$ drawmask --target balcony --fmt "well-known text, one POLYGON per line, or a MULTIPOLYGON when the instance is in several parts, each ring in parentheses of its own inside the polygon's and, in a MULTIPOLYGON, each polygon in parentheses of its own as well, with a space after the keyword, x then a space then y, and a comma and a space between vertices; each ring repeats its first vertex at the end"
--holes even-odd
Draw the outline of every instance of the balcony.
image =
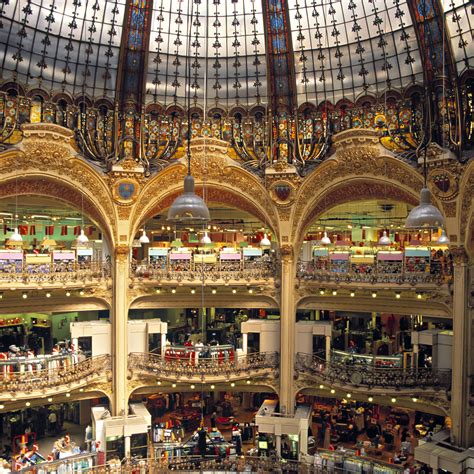
POLYGON ((251 261, 240 260, 228 262, 217 261, 214 263, 199 263, 191 260, 179 262, 169 261, 161 263, 132 264, 130 272, 131 278, 140 282, 149 282, 152 284, 178 284, 186 282, 193 283, 199 283, 204 282, 218 284, 240 283, 245 284, 252 282, 254 284, 264 283, 274 278, 278 271, 278 261, 272 257, 267 260, 263 259, 251 261))
POLYGON ((403 265, 390 267, 375 264, 371 265, 349 264, 349 260, 345 265, 332 266, 331 264, 321 267, 314 261, 299 261, 297 271, 297 277, 303 281, 313 282, 321 284, 326 283, 332 283, 337 285, 344 284, 368 284, 372 285, 377 284, 381 284, 385 285, 390 284, 401 286, 415 286, 438 287, 450 280, 450 272, 445 272, 442 268, 435 267, 429 268, 427 265, 424 271, 414 271, 403 265))
POLYGON ((46 396, 66 392, 86 386, 94 381, 104 379, 111 368, 111 359, 109 355, 103 355, 74 363, 69 356, 45 356, 41 357, 12 359, 0 362, 0 398, 9 399, 12 395, 16 398, 46 396))
POLYGON ((111 276, 109 263, 103 262, 92 262, 84 263, 72 262, 70 263, 47 263, 39 265, 24 264, 8 265, 2 265, 0 272, 0 288, 10 288, 14 287, 22 289, 36 289, 39 284, 44 288, 83 287, 104 281, 111 276))
POLYGON ((382 368, 377 366, 352 364, 330 361, 329 362, 315 354, 297 353, 296 370, 299 374, 309 376, 332 385, 351 386, 355 388, 406 390, 440 390, 449 388, 451 384, 451 370, 444 370, 424 368, 402 368, 398 367, 382 368))
POLYGON ((149 353, 130 353, 129 358, 129 370, 134 374, 148 375, 162 379, 176 381, 183 380, 191 382, 199 382, 205 380, 209 382, 218 382, 241 379, 250 377, 274 375, 275 370, 279 368, 279 354, 275 352, 268 352, 264 353, 254 353, 240 356, 230 357, 226 360, 218 357, 212 358, 191 358, 190 354, 185 357, 172 357, 149 353))

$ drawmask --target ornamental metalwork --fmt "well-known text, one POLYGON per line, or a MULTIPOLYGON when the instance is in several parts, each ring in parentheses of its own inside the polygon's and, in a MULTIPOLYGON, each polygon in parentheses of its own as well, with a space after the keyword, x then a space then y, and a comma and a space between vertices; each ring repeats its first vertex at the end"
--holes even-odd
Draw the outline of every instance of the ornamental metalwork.
POLYGON ((428 389, 440 390, 447 389, 451 386, 451 370, 445 370, 429 368, 381 368, 370 364, 358 365, 354 363, 346 363, 327 361, 315 354, 298 353, 296 359, 296 370, 299 374, 312 376, 331 384, 351 385, 355 387, 389 389, 417 389, 421 390, 428 389))
POLYGON ((237 356, 232 360, 222 360, 218 358, 189 358, 188 360, 180 358, 167 357, 151 353, 133 353, 128 355, 129 369, 132 373, 139 373, 155 376, 159 378, 170 378, 176 380, 205 379, 209 381, 213 379, 243 378, 252 375, 274 375, 279 365, 279 354, 275 352, 265 352, 237 356))

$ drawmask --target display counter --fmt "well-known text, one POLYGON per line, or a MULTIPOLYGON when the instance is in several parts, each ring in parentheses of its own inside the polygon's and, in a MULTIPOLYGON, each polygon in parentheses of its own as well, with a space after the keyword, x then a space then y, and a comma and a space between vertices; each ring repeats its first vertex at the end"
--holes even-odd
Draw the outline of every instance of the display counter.
POLYGON ((399 474, 403 472, 403 467, 401 466, 374 460, 368 457, 357 455, 355 450, 348 450, 348 449, 333 451, 318 449, 314 456, 314 466, 319 469, 329 472, 337 471, 354 473, 391 474, 399 474))
POLYGON ((337 350, 333 350, 331 354, 332 360, 337 363, 341 363, 358 365, 371 366, 378 368, 388 368, 403 367, 403 354, 400 354, 392 356, 379 356, 351 353, 337 350))

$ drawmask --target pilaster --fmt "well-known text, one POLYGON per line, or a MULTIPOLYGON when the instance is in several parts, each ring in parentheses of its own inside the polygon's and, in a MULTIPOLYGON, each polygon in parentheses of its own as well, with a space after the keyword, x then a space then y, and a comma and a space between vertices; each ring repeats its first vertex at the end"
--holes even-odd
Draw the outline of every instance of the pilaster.
POLYGON ((281 247, 281 318, 280 379, 280 408, 285 407, 286 413, 291 414, 294 410, 295 401, 294 384, 295 348, 295 334, 296 314, 295 297, 296 265, 293 245, 286 244, 281 247))
POLYGON ((468 257, 464 247, 460 246, 451 248, 454 266, 453 301, 453 330, 454 334, 453 349, 453 362, 451 396, 451 415, 452 419, 451 440, 454 444, 463 447, 468 447, 469 416, 470 376, 470 361, 472 349, 471 333, 472 329, 472 318, 468 306, 468 293, 469 289, 468 270, 468 257))
POLYGON ((113 345, 112 344, 113 367, 113 378, 112 411, 113 415, 120 415, 126 412, 128 400, 127 378, 128 372, 128 333, 127 329, 128 313, 128 279, 130 260, 130 246, 121 244, 115 248, 115 256, 113 268, 113 281, 112 312, 111 316, 113 345))

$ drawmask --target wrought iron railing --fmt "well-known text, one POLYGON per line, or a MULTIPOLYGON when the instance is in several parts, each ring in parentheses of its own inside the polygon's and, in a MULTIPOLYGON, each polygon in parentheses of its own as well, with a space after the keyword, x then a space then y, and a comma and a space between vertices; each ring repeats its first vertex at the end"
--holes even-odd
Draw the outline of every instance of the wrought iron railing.
POLYGON ((134 372, 146 373, 157 376, 178 378, 215 377, 243 377, 257 371, 277 369, 279 364, 279 354, 276 352, 260 352, 224 359, 216 358, 197 358, 189 359, 166 357, 157 354, 149 353, 131 353, 129 356, 129 369, 134 372))
POLYGON ((312 261, 299 261, 297 269, 297 277, 302 280, 313 281, 323 283, 355 283, 388 284, 392 283, 401 285, 408 284, 413 286, 423 284, 432 284, 441 285, 451 279, 451 276, 440 272, 413 272, 403 268, 397 270, 392 273, 388 273, 384 270, 379 269, 376 265, 369 268, 366 266, 362 269, 355 266, 348 267, 342 270, 338 268, 338 271, 318 268, 316 264, 312 261))
POLYGON ((3 265, 0 269, 0 284, 5 283, 12 283, 25 284, 32 283, 61 284, 72 283, 85 284, 99 281, 111 276, 110 264, 106 262, 97 262, 79 263, 75 262, 73 263, 55 263, 37 264, 3 265))
POLYGON ((339 362, 327 361, 315 354, 297 353, 296 369, 299 373, 317 377, 331 384, 349 385, 372 388, 392 388, 397 389, 410 388, 423 389, 427 388, 446 389, 451 385, 451 370, 445 370, 426 368, 402 368, 398 367, 388 368, 382 368, 366 364, 353 364, 349 362, 339 362))
POLYGON ((86 359, 76 363, 66 364, 56 368, 51 365, 46 369, 37 371, 14 371, 15 366, 3 366, 0 375, 0 392, 21 393, 44 392, 51 390, 61 390, 62 387, 67 387, 92 381, 95 378, 101 377, 111 370, 111 359, 109 355, 104 355, 86 359))
POLYGON ((240 281, 246 282, 262 280, 266 281, 275 277, 278 273, 278 265, 276 259, 266 260, 261 259, 256 261, 241 261, 226 263, 217 261, 216 263, 196 263, 192 261, 177 263, 166 262, 162 264, 131 264, 131 275, 132 279, 146 280, 160 282, 165 281, 188 281, 192 282, 209 281, 217 281, 222 280, 226 282, 233 281, 237 282, 240 281))

